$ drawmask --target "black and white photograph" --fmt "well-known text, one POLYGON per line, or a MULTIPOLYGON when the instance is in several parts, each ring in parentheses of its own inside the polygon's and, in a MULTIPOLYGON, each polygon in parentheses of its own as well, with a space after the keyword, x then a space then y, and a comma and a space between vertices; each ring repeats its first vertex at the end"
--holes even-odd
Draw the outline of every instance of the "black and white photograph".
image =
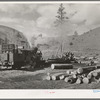
MULTIPOLYGON (((44 89, 65 89, 63 90, 71 89, 69 90, 78 89, 100 89, 100 3, 82 3, 60 2, 56 3, 52 2, 39 3, 37 2, 31 3, 18 2, 20 3, 15 2, 11 2, 7 3, 0 2, 0 90, 7 89, 44 89)), ((53 90, 51 94, 55 93, 53 90)), ((98 92, 100 91, 95 91, 98 92)))

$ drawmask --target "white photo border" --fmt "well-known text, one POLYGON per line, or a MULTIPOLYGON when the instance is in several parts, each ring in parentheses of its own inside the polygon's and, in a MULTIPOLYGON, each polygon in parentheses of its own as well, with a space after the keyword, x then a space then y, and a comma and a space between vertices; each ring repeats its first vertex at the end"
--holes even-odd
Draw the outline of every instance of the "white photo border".
MULTIPOLYGON (((61 99, 59 98, 64 99, 70 99, 68 98, 75 99, 86 99, 84 98, 90 99, 90 98, 94 99, 98 99, 100 98, 100 94, 99 89, 94 90, 92 89, 1 89, 0 92, 0 99, 61 99), (98 92, 95 92, 96 91, 98 92)), ((24 1, 0 1, 0 3, 4 3, 4 4, 8 3, 7 4, 15 3, 19 4, 22 3, 26 4, 24 3, 39 3, 37 4, 44 3, 83 3, 88 4, 86 3, 95 4, 93 3, 97 4, 100 3, 100 1, 26 1, 22 0, 24 1)))

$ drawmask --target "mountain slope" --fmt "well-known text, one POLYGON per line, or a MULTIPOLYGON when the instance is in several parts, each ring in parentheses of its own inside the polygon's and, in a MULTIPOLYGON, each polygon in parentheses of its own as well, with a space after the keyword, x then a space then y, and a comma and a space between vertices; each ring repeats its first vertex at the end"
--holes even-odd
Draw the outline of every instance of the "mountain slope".
POLYGON ((71 46, 72 51, 75 50, 81 51, 84 52, 98 51, 100 51, 100 27, 98 28, 96 28, 85 33, 77 37, 75 37, 73 36, 70 41, 71 42, 74 44, 71 46))
POLYGON ((38 41, 37 44, 39 44, 41 50, 42 50, 44 57, 49 58, 53 55, 56 55, 58 51, 58 54, 60 54, 60 48, 62 43, 63 48, 63 52, 69 51, 76 52, 74 53, 78 54, 93 55, 100 54, 100 27, 99 27, 97 28, 96 28, 85 33, 81 35, 74 35, 70 36, 62 37, 63 38, 62 40, 64 41, 58 41, 62 38, 60 37, 56 37, 42 38, 44 37, 38 38, 40 39, 36 41, 38 41))
POLYGON ((29 48, 29 44, 26 38, 23 34, 24 33, 22 33, 17 30, 6 26, 0 25, 0 39, 3 39, 5 41, 7 38, 7 42, 13 44, 21 46, 24 46, 25 48, 29 48))

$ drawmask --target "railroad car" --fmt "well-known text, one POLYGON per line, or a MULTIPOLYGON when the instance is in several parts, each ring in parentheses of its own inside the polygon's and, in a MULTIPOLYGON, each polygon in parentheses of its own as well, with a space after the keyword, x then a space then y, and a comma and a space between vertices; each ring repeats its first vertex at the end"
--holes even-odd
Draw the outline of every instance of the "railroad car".
POLYGON ((9 67, 9 66, 13 68, 14 69, 19 69, 23 66, 28 65, 30 65, 30 62, 36 63, 34 67, 38 67, 37 66, 39 67, 45 64, 43 63, 46 62, 41 59, 43 57, 41 56, 36 56, 39 54, 34 51, 35 50, 26 50, 22 48, 18 48, 18 47, 17 45, 17 49, 14 44, 8 44, 4 45, 6 44, 2 45, 2 54, 1 52, 0 57, 1 65, 4 66, 9 67), (32 59, 32 58, 34 55, 34 53, 36 53, 35 56, 36 57, 38 57, 36 59, 32 59))

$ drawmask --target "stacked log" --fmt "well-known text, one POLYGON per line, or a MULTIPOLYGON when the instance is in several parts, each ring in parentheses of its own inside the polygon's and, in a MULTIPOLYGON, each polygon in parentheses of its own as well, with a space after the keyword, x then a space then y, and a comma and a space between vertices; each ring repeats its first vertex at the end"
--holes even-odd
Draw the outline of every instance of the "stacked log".
POLYGON ((62 80, 66 77, 63 75, 62 75, 58 78, 61 80, 62 80))
MULTIPOLYGON (((88 84, 92 82, 100 82, 100 69, 97 68, 96 70, 96 67, 84 67, 82 68, 78 68, 77 70, 71 71, 73 70, 68 70, 65 72, 64 72, 57 73, 50 75, 50 73, 48 73, 46 79, 49 80, 63 80, 68 83, 72 84, 73 83, 79 84, 83 83, 88 84)), ((60 69, 58 68, 63 69, 64 68, 65 69, 69 69, 68 65, 69 66, 70 66, 71 69, 72 64, 52 64, 51 67, 53 69, 60 69)))
POLYGON ((90 83, 90 79, 86 77, 84 77, 82 81, 84 81, 82 82, 86 84, 90 83))
POLYGON ((69 83, 71 84, 76 82, 76 78, 73 78, 73 77, 69 79, 68 82, 69 83))
POLYGON ((76 70, 72 72, 76 75, 78 75, 78 74, 77 70, 76 70))
POLYGON ((63 75, 59 76, 60 81, 61 80, 64 80, 65 78, 69 76, 70 75, 63 75))
POLYGON ((87 67, 83 68, 79 68, 77 69, 77 73, 80 74, 88 73, 96 69, 95 67, 87 67))
POLYGON ((71 70, 67 70, 66 73, 67 75, 71 75, 71 70))
POLYGON ((92 73, 89 73, 87 76, 88 79, 91 79, 93 77, 92 73))
POLYGON ((73 78, 77 78, 77 75, 75 74, 72 75, 73 78))
POLYGON ((92 77, 91 80, 91 82, 99 82, 99 79, 97 79, 94 77, 92 77))
POLYGON ((77 71, 78 74, 82 74, 83 72, 83 68, 78 68, 77 71))
POLYGON ((83 83, 86 83, 87 84, 91 82, 96 82, 97 80, 98 78, 99 80, 100 74, 100 70, 96 69, 96 70, 90 72, 87 76, 88 77, 83 78, 83 83))
POLYGON ((44 79, 48 80, 52 80, 50 73, 47 73, 46 79, 45 77, 44 79))
POLYGON ((81 77, 83 78, 87 76, 86 72, 85 74, 82 74, 81 77))
POLYGON ((80 78, 77 78, 76 83, 77 84, 81 84, 82 82, 82 77, 78 77, 80 78))
POLYGON ((97 69, 91 72, 91 73, 93 76, 94 77, 98 79, 100 78, 100 69, 97 69))
POLYGON ((66 77, 65 80, 65 82, 67 82, 71 84, 76 82, 76 78, 73 78, 71 75, 70 77, 66 77))
POLYGON ((94 72, 92 73, 94 77, 97 77, 99 73, 98 72, 94 72))
POLYGON ((47 76, 46 79, 47 80, 52 80, 51 76, 47 76))
POLYGON ((51 67, 51 69, 72 69, 73 67, 73 65, 71 64, 52 64, 51 67))
POLYGON ((88 73, 96 69, 95 67, 89 67, 87 68, 83 68, 83 72, 86 73, 88 73))
POLYGON ((64 81, 67 82, 69 81, 70 77, 66 77, 64 81))
POLYGON ((60 78, 63 74, 64 76, 64 73, 56 73, 51 76, 52 78, 52 80, 60 80, 60 78))
POLYGON ((100 65, 98 65, 94 67, 97 69, 100 69, 100 65))

